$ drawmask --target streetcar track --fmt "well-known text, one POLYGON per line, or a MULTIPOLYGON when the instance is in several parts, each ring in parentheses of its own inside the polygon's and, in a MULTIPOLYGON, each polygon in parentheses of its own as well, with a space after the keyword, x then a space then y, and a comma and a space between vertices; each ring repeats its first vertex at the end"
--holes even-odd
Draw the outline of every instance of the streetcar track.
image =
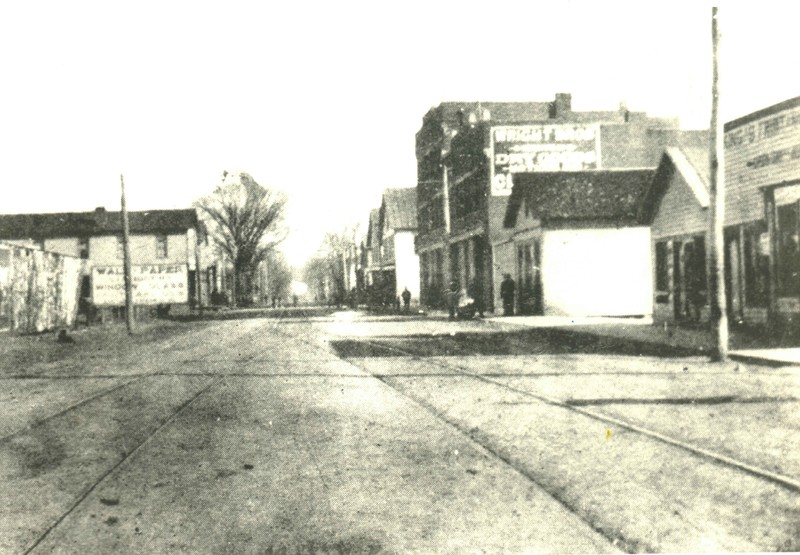
MULTIPOLYGON (((502 382, 482 374, 475 374, 464 368, 450 364, 443 360, 427 360, 417 355, 400 349, 364 340, 376 347, 401 353, 415 360, 432 365, 454 370, 464 376, 471 377, 479 380, 537 400, 549 405, 558 407, 581 414, 596 420, 615 425, 651 438, 686 451, 694 455, 773 483, 796 492, 800 492, 800 481, 744 462, 736 459, 666 435, 620 418, 597 411, 584 408, 580 405, 524 390, 502 382)), ((381 375, 374 374, 379 380, 381 375)))
POLYGON ((89 396, 61 410, 39 419, 0 438, 0 446, 13 438, 21 434, 36 428, 54 419, 69 413, 93 401, 110 394, 148 376, 145 374, 137 376, 132 379, 120 384, 104 389, 89 396))
MULTIPOLYGON (((490 442, 482 441, 473 434, 451 419, 446 414, 427 402, 409 394, 399 389, 387 381, 385 376, 373 374, 368 370, 361 367, 350 359, 339 357, 322 346, 309 341, 303 337, 299 337, 279 332, 347 363, 365 373, 366 377, 376 379, 390 389, 429 412, 432 416, 450 427, 512 470, 537 487, 567 511, 614 546, 623 549, 628 553, 647 552, 654 552, 654 548, 646 546, 643 542, 626 538, 618 529, 608 530, 601 527, 553 492, 544 484, 522 466, 516 463, 510 458, 491 446, 490 442)), ((465 375, 460 370, 456 369, 459 376, 465 375)))
POLYGON ((54 521, 24 552, 25 555, 29 554, 41 544, 53 530, 57 527, 94 491, 113 473, 129 460, 159 432, 174 421, 177 417, 201 396, 207 392, 214 386, 225 380, 225 375, 211 381, 183 403, 171 414, 165 419, 146 437, 115 464, 101 475, 99 479, 83 491, 61 516, 54 521))

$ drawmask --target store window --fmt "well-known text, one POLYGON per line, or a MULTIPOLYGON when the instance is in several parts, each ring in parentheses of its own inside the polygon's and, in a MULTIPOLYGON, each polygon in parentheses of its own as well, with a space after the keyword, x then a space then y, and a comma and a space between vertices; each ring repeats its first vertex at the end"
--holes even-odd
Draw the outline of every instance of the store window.
POLYGON ((779 296, 800 296, 800 201, 778 207, 778 280, 779 296))
MULTIPOLYGON (((662 293, 668 293, 669 289, 668 249, 668 242, 657 242, 655 245, 655 287, 657 292, 662 293)), ((668 302, 668 295, 657 295, 657 302, 665 303, 668 302)))

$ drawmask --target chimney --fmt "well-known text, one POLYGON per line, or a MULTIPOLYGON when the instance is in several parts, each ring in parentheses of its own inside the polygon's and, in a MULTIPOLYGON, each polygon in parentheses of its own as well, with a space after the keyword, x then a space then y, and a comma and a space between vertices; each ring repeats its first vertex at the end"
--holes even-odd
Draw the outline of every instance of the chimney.
POLYGON ((561 117, 566 115, 571 112, 571 93, 556 93, 555 98, 554 107, 555 117, 561 117))
POLYGON ((99 227, 104 227, 106 224, 106 211, 104 207, 97 207, 94 212, 95 212, 94 221, 95 219, 95 225, 99 227))

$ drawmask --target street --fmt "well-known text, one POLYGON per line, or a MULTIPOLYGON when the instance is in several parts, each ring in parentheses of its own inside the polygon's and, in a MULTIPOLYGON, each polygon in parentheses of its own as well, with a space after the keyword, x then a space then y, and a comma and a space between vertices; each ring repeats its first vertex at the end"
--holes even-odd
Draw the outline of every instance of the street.
POLYGON ((3 418, 0 424, 0 553, 556 553, 764 551, 800 550, 800 368, 708 363, 704 358, 627 351, 617 344, 578 344, 548 330, 512 330, 499 319, 451 323, 443 319, 379 316, 348 311, 319 316, 257 317, 143 324, 132 339, 118 326, 74 332, 75 344, 57 346, 52 335, 0 337, 3 418))

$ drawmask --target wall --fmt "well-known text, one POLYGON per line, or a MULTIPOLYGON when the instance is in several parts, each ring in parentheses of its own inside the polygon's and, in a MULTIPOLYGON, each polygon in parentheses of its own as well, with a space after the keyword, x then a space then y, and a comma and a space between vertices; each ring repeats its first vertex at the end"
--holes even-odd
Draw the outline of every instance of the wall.
POLYGON ((784 182, 800 180, 800 97, 727 124, 725 135, 725 179, 726 191, 725 224, 730 225, 764 219, 763 198, 759 187, 784 182))
MULTIPOLYGON (((130 241, 132 265, 176 264, 185 264, 194 260, 194 252, 189 253, 187 247, 186 233, 168 235, 167 258, 159 258, 156 254, 156 234, 140 235, 130 235, 130 241)), ((118 255, 117 236, 90 237, 89 258, 94 266, 120 266, 124 263, 120 252, 118 255)))
POLYGON ((50 239, 45 239, 44 244, 44 250, 76 257, 80 257, 80 243, 78 238, 54 238, 50 239))
POLYGON ((674 171, 667 185, 667 189, 661 200, 656 214, 651 225, 652 233, 654 239, 700 233, 705 233, 709 227, 708 210, 703 208, 688 185, 678 171, 674 171))
POLYGON ((565 230, 547 231, 543 234, 542 249, 542 272, 545 315, 608 316, 650 315, 652 311, 652 275, 650 251, 650 230, 646 226, 637 228, 565 230))
POLYGON ((80 259, 49 252, 21 247, 9 247, 9 255, 4 255, 3 260, 8 265, 1 275, 0 290, 1 315, 9 321, 11 329, 23 333, 35 333, 74 325, 77 314, 80 279, 82 263, 80 259))
POLYGON ((406 286, 412 296, 412 303, 418 303, 420 296, 420 266, 419 257, 414 250, 414 242, 415 232, 407 231, 399 231, 394 234, 394 244, 396 279, 396 294, 398 297, 406 286))

